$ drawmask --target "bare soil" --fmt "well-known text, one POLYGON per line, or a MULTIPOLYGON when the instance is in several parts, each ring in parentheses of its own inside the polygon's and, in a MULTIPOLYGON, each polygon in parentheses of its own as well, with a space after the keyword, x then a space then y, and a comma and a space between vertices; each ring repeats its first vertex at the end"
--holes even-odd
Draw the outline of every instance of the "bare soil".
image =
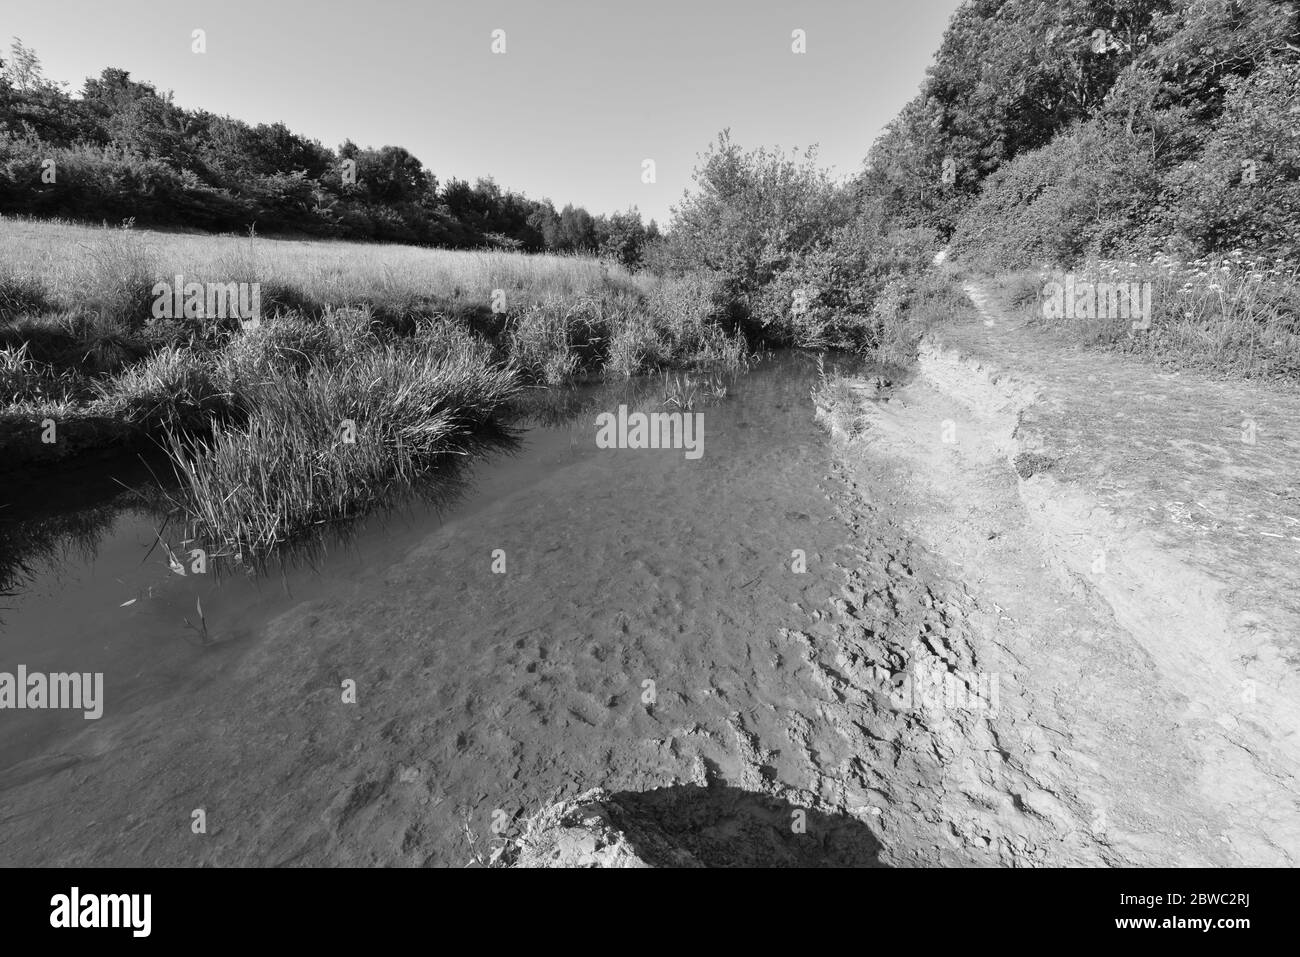
MULTIPOLYGON (((841 735, 848 750, 809 762, 809 778, 843 782, 837 811, 866 821, 883 844, 872 860, 894 864, 1295 865, 1300 854, 1296 558, 1300 532, 1300 447, 1293 424, 1300 415, 1300 395, 1287 388, 1174 374, 1108 353, 1085 351, 1046 331, 1010 321, 979 282, 967 286, 980 317, 934 330, 922 341, 916 378, 898 389, 850 379, 818 416, 838 441, 839 515, 854 537, 841 596, 818 628, 784 634, 825 693, 789 719, 824 741, 841 735), (957 674, 995 672, 1001 679, 997 713, 958 708, 893 708, 870 688, 924 665, 928 657, 957 674)), ((664 830, 624 795, 595 792, 537 815, 524 843, 520 862, 531 866, 729 863, 698 847, 698 826, 664 830)), ((664 795, 675 806, 709 806, 707 791, 664 795)))

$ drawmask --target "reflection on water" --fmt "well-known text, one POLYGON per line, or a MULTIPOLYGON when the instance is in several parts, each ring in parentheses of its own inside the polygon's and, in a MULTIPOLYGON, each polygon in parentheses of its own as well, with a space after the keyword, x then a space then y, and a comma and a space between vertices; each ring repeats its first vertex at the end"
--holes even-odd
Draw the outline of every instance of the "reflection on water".
MULTIPOLYGON (((49 516, 18 521, 7 521, 1 524, 3 543, 0 547, 0 602, 34 583, 42 573, 57 573, 58 569, 69 561, 93 559, 98 542, 112 525, 122 507, 117 505, 102 505, 49 516)), ((6 503, 5 509, 14 512, 14 503, 6 503)), ((0 616, 6 607, 0 603, 0 616)))
POLYGON ((129 481, 142 482, 148 477, 148 466, 133 457, 116 456, 103 463, 75 465, 56 475, 38 473, 0 472, 0 623, 14 596, 38 583, 42 576, 56 575, 68 563, 93 560, 99 542, 134 497, 120 475, 129 481))
MULTIPOLYGON (((101 541, 128 516, 127 526, 154 529, 151 544, 141 559, 145 563, 158 551, 166 564, 169 548, 179 557, 194 543, 174 525, 176 518, 156 488, 170 476, 170 466, 163 455, 124 454, 54 472, 30 475, 4 474, 0 494, 0 627, 16 595, 57 582, 65 569, 95 562, 101 541)), ((562 428, 597 410, 625 405, 640 410, 667 409, 663 379, 642 378, 591 383, 565 389, 531 388, 509 413, 509 425, 462 440, 460 451, 417 484, 392 488, 389 499, 371 513, 383 517, 414 502, 437 514, 454 506, 472 485, 475 466, 500 455, 514 455, 520 450, 519 432, 528 428, 562 428)), ((206 573, 218 579, 235 574, 273 575, 301 567, 315 570, 335 550, 354 541, 359 527, 354 520, 337 522, 279 548, 270 556, 241 556, 238 564, 225 555, 209 556, 206 573)), ((686 374, 688 381, 733 383, 736 375, 718 372, 686 374)), ((691 408, 702 408, 721 399, 702 394, 691 408)))
MULTIPOLYGON (((10 482, 0 506, 0 628, 19 597, 51 587, 82 566, 95 563, 106 536, 122 537, 123 527, 152 530, 151 543, 140 559, 142 565, 157 557, 173 572, 184 577, 192 572, 190 549, 199 544, 177 526, 178 516, 162 493, 174 490, 163 480, 169 475, 167 462, 160 456, 115 456, 100 465, 31 476, 5 476, 10 482)), ((451 508, 471 486, 472 464, 500 454, 514 454, 520 446, 516 429, 498 427, 460 441, 459 451, 415 484, 395 486, 371 513, 381 517, 415 502, 436 513, 451 508)), ((274 576, 296 568, 316 569, 335 549, 347 547, 357 533, 356 520, 333 522, 261 556, 204 555, 202 573, 217 581, 232 575, 274 576)))
MULTIPOLYGON (((128 516, 127 526, 154 529, 151 545, 141 560, 147 562, 164 544, 180 556, 193 543, 174 525, 176 518, 157 489, 172 473, 164 455, 123 454, 51 472, 30 474, 0 473, 0 627, 15 597, 32 588, 37 590, 59 580, 65 569, 95 562, 101 541, 128 516)), ((563 389, 531 388, 508 414, 509 425, 462 440, 460 451, 415 485, 393 488, 388 501, 371 512, 384 517, 415 502, 438 514, 454 506, 472 485, 475 466, 500 455, 515 455, 520 449, 519 433, 529 428, 562 428, 598 410, 624 405, 641 410, 677 408, 665 400, 665 379, 648 376, 627 380, 600 381, 563 389)), ((211 556, 206 572, 218 580, 232 573, 272 575, 303 566, 314 570, 335 550, 354 541, 359 528, 354 519, 336 523, 281 547, 269 556, 243 556, 237 564, 225 556, 211 556)), ((729 385, 737 379, 734 373, 696 372, 675 377, 688 382, 729 385)), ((703 408, 722 399, 705 392, 695 398, 692 409, 703 408)))

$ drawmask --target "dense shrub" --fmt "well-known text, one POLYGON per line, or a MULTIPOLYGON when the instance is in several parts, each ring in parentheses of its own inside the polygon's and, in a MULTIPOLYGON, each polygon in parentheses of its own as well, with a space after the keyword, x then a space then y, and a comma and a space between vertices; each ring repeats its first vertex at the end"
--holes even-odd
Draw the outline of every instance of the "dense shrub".
POLYGON ((1061 0, 973 0, 955 14, 920 94, 903 110, 873 146, 859 183, 893 224, 930 226, 954 241, 955 252, 990 269, 1073 262, 1088 254, 1142 257, 1166 249, 1189 257, 1237 248, 1268 255, 1289 253, 1296 222, 1294 117, 1296 53, 1300 50, 1300 6, 1256 0, 1061 0), (1252 182, 1243 180, 1243 161, 1252 161, 1252 182))
POLYGON ((873 347, 879 343, 873 315, 879 297, 891 281, 925 269, 938 246, 935 231, 921 227, 886 231, 879 216, 862 214, 831 232, 824 240, 805 250, 777 275, 757 303, 756 313, 770 339, 803 347, 856 349, 873 347))
POLYGON ((700 271, 656 283, 637 307, 620 313, 612 328, 606 369, 611 372, 628 375, 664 368, 717 363, 734 368, 745 360, 747 345, 743 337, 726 331, 719 318, 725 314, 724 294, 719 278, 700 271))
POLYGON ((753 318, 756 303, 768 285, 799 256, 816 245, 835 226, 848 220, 850 213, 848 201, 815 164, 815 151, 792 157, 765 149, 744 151, 724 132, 703 158, 694 175, 695 188, 676 211, 676 218, 662 260, 678 272, 702 269, 716 276, 737 320, 745 323, 753 318))
POLYGON ((1300 64, 1274 61, 1247 77, 1228 80, 1225 106, 1205 136, 1201 153, 1176 167, 1165 177, 1158 220, 1169 234, 1182 238, 1196 251, 1221 252, 1239 249, 1290 259, 1300 250, 1296 229, 1300 228, 1300 138, 1296 134, 1296 104, 1300 102, 1300 64))
POLYGON ((1153 26, 1176 0, 973 0, 956 10, 920 93, 898 115, 872 147, 862 179, 865 188, 883 201, 890 220, 901 225, 927 225, 948 237, 988 176, 1017 156, 1040 148, 1061 132, 1095 114, 1117 78, 1160 37, 1153 26))
POLYGON ((1117 122, 1097 119, 1076 126, 1047 145, 1018 157, 985 181, 982 193, 960 222, 952 239, 953 253, 979 265, 999 269, 1047 263, 1064 264, 1074 262, 1090 250, 1112 250, 1134 238, 1154 211, 1160 180, 1146 142, 1117 122))

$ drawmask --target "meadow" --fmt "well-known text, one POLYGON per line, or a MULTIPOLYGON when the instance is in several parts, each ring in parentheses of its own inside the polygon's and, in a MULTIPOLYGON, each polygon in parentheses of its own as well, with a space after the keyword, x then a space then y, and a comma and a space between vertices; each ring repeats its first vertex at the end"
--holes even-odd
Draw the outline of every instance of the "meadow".
POLYGON ((171 460, 166 504, 185 515, 194 536, 236 553, 263 551, 315 525, 355 515, 386 494, 472 446, 476 436, 498 427, 528 385, 559 386, 576 379, 722 364, 733 368, 746 362, 747 340, 719 322, 716 290, 699 275, 665 279, 592 258, 160 232, 3 218, 0 225, 0 459, 10 469, 114 445, 158 443, 171 460), (157 283, 257 283, 261 310, 257 317, 159 315, 157 283))

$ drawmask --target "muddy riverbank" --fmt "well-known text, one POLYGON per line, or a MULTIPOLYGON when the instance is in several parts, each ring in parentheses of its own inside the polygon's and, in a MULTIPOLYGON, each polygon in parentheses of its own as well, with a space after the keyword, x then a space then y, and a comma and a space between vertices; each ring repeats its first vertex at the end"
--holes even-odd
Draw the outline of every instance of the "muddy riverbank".
POLYGON ((1232 816, 1204 739, 1189 722, 1187 690, 1096 585, 1082 584, 1032 514, 1043 471, 1021 474, 1018 426, 1037 394, 958 362, 928 341, 912 378, 858 375, 855 435, 830 436, 815 423, 816 364, 796 357, 763 364, 729 384, 725 399, 704 407, 704 455, 691 460, 682 449, 599 448, 598 415, 645 398, 608 392, 560 397, 539 408, 516 447, 472 467, 455 495, 374 518, 312 564, 282 568, 277 578, 180 579, 148 549, 152 528, 123 512, 94 560, 63 562, 56 577, 40 576, 5 619, 5 666, 106 668, 109 706, 100 722, 26 714, 26 726, 7 720, 0 784, 0 835, 12 863, 162 864, 573 865, 1216 865, 1286 861, 1287 833, 1232 816), (181 622, 199 597, 216 640, 204 647, 185 642, 181 622), (77 613, 60 612, 71 588, 83 600, 77 613))
POLYGON ((503 846, 524 866, 702 866, 749 863, 1184 866, 1292 865, 1299 853, 1291 639, 1296 612, 1287 582, 1299 520, 1286 489, 1298 453, 1287 429, 1296 398, 1284 390, 1170 374, 1131 361, 1098 355, 1009 319, 978 282, 968 287, 978 315, 932 330, 921 342, 915 375, 885 387, 878 377, 850 377, 823 393, 817 417, 835 437, 836 510, 851 543, 839 592, 806 629, 781 632, 822 687, 789 724, 814 793, 796 793, 755 775, 738 795, 725 780, 643 794, 596 791, 550 806, 532 819, 521 843, 503 846), (844 824, 852 819, 868 828, 870 843, 844 824), (839 756, 825 741, 848 744, 839 756))

